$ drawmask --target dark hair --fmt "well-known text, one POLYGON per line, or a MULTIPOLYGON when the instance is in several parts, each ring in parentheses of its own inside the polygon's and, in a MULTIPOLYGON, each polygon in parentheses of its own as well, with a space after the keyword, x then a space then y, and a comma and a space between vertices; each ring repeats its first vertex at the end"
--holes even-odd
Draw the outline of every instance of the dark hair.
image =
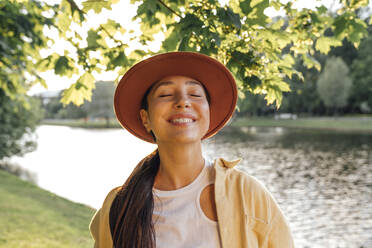
POLYGON ((111 233, 114 247, 121 248, 155 248, 156 246, 154 226, 152 220, 152 216, 154 205, 152 190, 154 184, 155 176, 159 168, 160 160, 158 150, 156 150, 140 162, 133 171, 119 191, 111 206, 110 211, 109 220, 111 233))
MULTIPOLYGON (((119 248, 156 248, 155 232, 152 220, 154 205, 152 190, 157 172, 160 164, 159 152, 156 150, 139 162, 129 177, 125 182, 118 192, 110 208, 109 220, 111 233, 114 247, 119 248)), ((143 109, 148 110, 148 104, 147 97, 153 86, 156 82, 151 85, 142 98, 141 107, 143 109)), ((208 103, 210 103, 210 98, 207 89, 202 85, 206 94, 208 103)), ((155 141, 155 135, 151 132, 151 133, 155 141)))

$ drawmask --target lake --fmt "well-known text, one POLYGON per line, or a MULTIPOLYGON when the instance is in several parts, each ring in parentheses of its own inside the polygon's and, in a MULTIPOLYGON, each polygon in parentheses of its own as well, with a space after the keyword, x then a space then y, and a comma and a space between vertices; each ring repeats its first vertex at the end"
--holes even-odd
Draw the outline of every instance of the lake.
MULTIPOLYGON (((227 159, 244 158, 238 167, 262 181, 278 202, 288 219, 295 239, 296 247, 327 248, 351 248, 372 247, 372 134, 278 128, 260 128, 250 127, 236 128, 228 127, 217 135, 205 141, 203 145, 204 155, 208 158, 223 157, 227 159)), ((154 145, 143 142, 121 129, 86 129, 44 125, 37 128, 38 146, 37 151, 11 159, 36 174, 39 186, 71 200, 99 208, 109 190, 123 184, 138 161, 156 148, 154 145)))

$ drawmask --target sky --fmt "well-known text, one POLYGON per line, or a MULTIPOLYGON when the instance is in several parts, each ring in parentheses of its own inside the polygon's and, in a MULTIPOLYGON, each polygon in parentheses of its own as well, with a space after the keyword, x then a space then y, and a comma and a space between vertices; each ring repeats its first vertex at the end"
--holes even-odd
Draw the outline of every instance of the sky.
MULTIPOLYGON (((84 33, 91 28, 97 28, 100 23, 104 23, 108 18, 112 19, 121 24, 127 31, 131 29, 138 33, 139 31, 139 23, 131 20, 135 15, 136 13, 137 6, 129 3, 129 0, 122 0, 118 3, 112 5, 112 10, 105 9, 98 15, 92 11, 88 12, 88 20, 89 20, 83 28, 77 25, 71 26, 79 32, 84 40, 84 33)), ((79 76, 75 74, 72 78, 56 76, 53 71, 49 71, 40 74, 45 79, 48 86, 48 90, 39 84, 32 87, 28 92, 29 95, 37 94, 48 91, 55 91, 67 88, 77 80, 79 76)), ((56 31, 45 29, 45 34, 49 36, 54 40, 54 44, 48 44, 50 48, 41 51, 41 55, 45 57, 54 52, 63 55, 65 50, 70 50, 73 54, 74 48, 62 39, 59 39, 56 31)), ((329 8, 330 7, 337 8, 337 0, 298 0, 294 2, 294 7, 301 9, 302 8, 307 8, 314 9, 322 4, 329 8)), ((142 47, 140 44, 129 40, 130 37, 126 34, 115 36, 115 38, 120 39, 130 45, 129 48, 125 51, 128 55, 131 51, 142 47)), ((103 72, 99 74, 95 73, 94 75, 97 80, 112 81, 117 78, 117 73, 112 71, 110 72, 103 72)), ((159 34, 150 46, 151 51, 155 51, 159 50, 164 35, 159 34)), ((284 13, 280 11, 279 12, 272 8, 268 8, 265 12, 268 16, 274 16, 282 14, 284 13)), ((47 3, 59 3, 59 0, 48 0, 47 3)), ((218 0, 223 5, 227 4, 229 0, 218 0)), ((75 1, 80 5, 82 0, 75 1)), ((282 0, 281 2, 285 3, 290 0, 282 0)))

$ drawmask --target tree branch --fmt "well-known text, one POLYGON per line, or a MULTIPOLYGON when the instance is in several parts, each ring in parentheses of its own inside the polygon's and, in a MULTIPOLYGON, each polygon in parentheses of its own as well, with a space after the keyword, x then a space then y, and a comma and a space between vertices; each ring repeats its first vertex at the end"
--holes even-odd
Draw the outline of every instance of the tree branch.
POLYGON ((161 4, 171 12, 177 16, 181 18, 183 17, 180 15, 175 11, 166 5, 162 0, 158 0, 159 3, 161 4))
POLYGON ((71 6, 73 9, 77 10, 80 14, 85 15, 86 13, 78 7, 74 0, 67 0, 67 1, 71 6))

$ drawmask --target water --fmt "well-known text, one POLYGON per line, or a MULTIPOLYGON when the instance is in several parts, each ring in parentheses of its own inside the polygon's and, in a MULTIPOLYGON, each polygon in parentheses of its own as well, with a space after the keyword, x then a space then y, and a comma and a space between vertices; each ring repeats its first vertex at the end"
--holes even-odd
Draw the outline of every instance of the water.
POLYGON ((372 247, 372 134, 366 134, 314 131, 295 129, 273 128, 231 128, 220 135, 208 141, 207 148, 210 157, 223 153, 225 157, 234 158, 239 157, 244 159, 239 167, 261 180, 275 197, 288 219, 295 239, 296 247, 326 248, 333 247, 347 248, 360 247, 372 247))
MULTIPOLYGON (((274 196, 288 219, 295 239, 296 247, 355 248, 372 247, 372 134, 317 131, 279 128, 226 128, 224 131, 204 142, 204 153, 208 158, 223 157, 227 159, 244 158, 238 167, 262 181, 274 196)), ((39 126, 38 131, 38 150, 21 158, 12 159, 26 168, 36 173, 38 177, 38 184, 42 187, 72 200, 84 203, 97 208, 101 205, 104 197, 111 188, 121 185, 139 160, 155 149, 155 146, 141 141, 121 129, 103 130, 90 130, 75 128, 51 126, 39 126)))
POLYGON ((100 130, 64 127, 65 126, 50 126, 44 125, 39 127, 36 131, 38 138, 38 147, 35 152, 27 154, 23 158, 17 157, 11 159, 37 175, 37 184, 41 187, 74 201, 83 203, 98 209, 102 204, 105 197, 112 188, 122 185, 140 159, 156 149, 155 145, 150 144, 143 142, 121 129, 112 129, 100 130))

